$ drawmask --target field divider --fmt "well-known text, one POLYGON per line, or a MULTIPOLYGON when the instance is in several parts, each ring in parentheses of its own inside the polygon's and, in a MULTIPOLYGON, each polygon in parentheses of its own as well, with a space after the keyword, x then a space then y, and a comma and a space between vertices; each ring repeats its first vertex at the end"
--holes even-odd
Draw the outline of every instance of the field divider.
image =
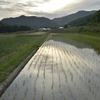
POLYGON ((8 77, 4 82, 0 83, 0 98, 2 95, 9 86, 14 80, 22 70, 28 62, 34 55, 38 50, 44 42, 48 40, 50 35, 48 35, 48 36, 35 50, 22 62, 10 75, 9 77, 8 75, 8 77))

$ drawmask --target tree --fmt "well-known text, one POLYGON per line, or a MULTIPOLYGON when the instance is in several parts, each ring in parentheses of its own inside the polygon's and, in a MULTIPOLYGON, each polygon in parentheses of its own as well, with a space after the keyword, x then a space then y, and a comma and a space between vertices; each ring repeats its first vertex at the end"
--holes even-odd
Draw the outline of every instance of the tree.
POLYGON ((23 31, 27 31, 32 29, 31 28, 27 26, 22 26, 24 25, 18 26, 17 25, 11 26, 2 24, 1 26, 0 24, 0 33, 11 32, 23 31))
POLYGON ((68 28, 68 25, 66 24, 65 23, 64 28, 68 28))

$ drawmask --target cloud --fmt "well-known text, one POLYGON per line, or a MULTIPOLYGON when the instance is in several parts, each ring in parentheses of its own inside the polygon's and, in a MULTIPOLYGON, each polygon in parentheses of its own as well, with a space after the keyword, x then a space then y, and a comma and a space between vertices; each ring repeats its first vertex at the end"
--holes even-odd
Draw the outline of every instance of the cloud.
POLYGON ((49 2, 53 0, 51 0, 43 0, 43 2, 49 2))
POLYGON ((33 2, 26 2, 28 3, 23 4, 25 3, 17 3, 13 6, 18 7, 37 7, 37 4, 34 3, 33 5, 33 2))
POLYGON ((8 12, 6 11, 11 12, 13 11, 12 7, 12 3, 8 1, 2 0, 0 0, 0 11, 8 12))
POLYGON ((6 8, 0 7, 0 11, 4 11, 4 12, 8 11, 9 12, 13 12, 15 10, 11 8, 6 8))
MULTIPOLYGON (((74 13, 80 10, 89 10, 87 11, 95 10, 99 10, 100 2, 100 0, 94 0, 96 1, 87 0, 89 1, 85 0, 82 0, 81 2, 70 4, 64 7, 53 12, 54 13, 59 14, 57 15, 61 14, 61 16, 66 16, 66 15, 74 13)), ((56 16, 55 15, 55 17, 56 17, 56 16)))
MULTIPOLYGON (((34 11, 23 11, 28 15, 32 15, 30 16, 34 15, 32 16, 42 17, 46 17, 52 19, 56 17, 61 17, 61 12, 60 14, 58 13, 49 13, 41 11, 40 12, 36 11, 32 12, 34 11)), ((63 13, 62 16, 64 15, 63 13)))
POLYGON ((81 5, 82 8, 87 9, 95 9, 100 8, 100 0, 92 0, 94 1, 88 0, 84 0, 81 5))
MULTIPOLYGON (((55 0, 43 0, 39 1, 41 0, 0 0, 0 13, 3 15, 0 15, 0 18, 8 17, 9 16, 11 17, 16 16, 23 15, 23 14, 27 16, 28 15, 35 16, 33 15, 38 16, 39 16, 51 18, 51 19, 56 17, 56 18, 58 17, 65 16, 69 14, 74 13, 80 10, 98 10, 100 9, 99 5, 100 7, 100 0, 93 0, 95 1, 87 0, 77 0, 74 2, 63 6, 59 9, 58 10, 59 6, 55 11, 53 8, 55 8, 56 5, 53 5, 51 4, 53 3, 51 2, 55 0), (52 9, 52 11, 50 11, 48 6, 50 6, 52 9), (43 5, 42 9, 40 6, 42 6, 43 5), (45 3, 46 8, 44 6, 45 3), (48 4, 47 6, 46 5, 47 4, 48 4), (48 5, 50 4, 52 5, 48 5), (47 11, 44 11, 45 10, 47 11)), ((56 0, 54 1, 58 1, 57 0, 56 0)), ((59 1, 61 2, 60 0, 59 1)), ((57 5, 58 6, 60 5, 57 5)))
POLYGON ((12 4, 10 3, 12 2, 0 0, 0 5, 12 4))

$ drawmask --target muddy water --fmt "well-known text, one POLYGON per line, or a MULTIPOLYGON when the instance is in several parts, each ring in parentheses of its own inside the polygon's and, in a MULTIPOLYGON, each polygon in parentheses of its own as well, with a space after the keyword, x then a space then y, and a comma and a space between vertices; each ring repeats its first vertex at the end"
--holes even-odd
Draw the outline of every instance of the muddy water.
POLYGON ((41 46, 37 52, 31 59, 27 64, 25 67, 18 76, 8 88, 5 92, 0 99, 1 100, 100 100, 100 55, 97 55, 95 51, 93 49, 83 48, 85 49, 81 48, 80 49, 74 46, 70 45, 66 43, 56 41, 52 40, 48 40, 50 41, 47 41, 41 46))

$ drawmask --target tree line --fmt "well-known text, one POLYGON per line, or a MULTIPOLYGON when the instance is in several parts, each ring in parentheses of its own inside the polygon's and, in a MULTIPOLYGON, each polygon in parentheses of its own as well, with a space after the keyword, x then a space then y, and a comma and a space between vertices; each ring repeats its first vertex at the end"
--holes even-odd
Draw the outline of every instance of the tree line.
POLYGON ((2 24, 1 26, 0 24, 0 33, 12 32, 23 31, 27 31, 32 29, 30 27, 26 25, 24 26, 25 25, 17 26, 18 25, 11 26, 2 24))

